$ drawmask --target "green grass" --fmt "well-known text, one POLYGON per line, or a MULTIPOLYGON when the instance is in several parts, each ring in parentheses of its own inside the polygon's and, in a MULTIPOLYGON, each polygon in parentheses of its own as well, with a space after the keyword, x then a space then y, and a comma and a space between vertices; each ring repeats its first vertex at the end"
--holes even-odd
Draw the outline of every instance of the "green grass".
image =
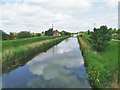
POLYGON ((7 49, 14 48, 25 45, 31 44, 32 43, 41 41, 51 39, 57 38, 59 36, 55 37, 57 36, 43 36, 39 37, 35 37, 31 38, 20 39, 12 40, 8 40, 2 41, 2 49, 3 51, 7 49))
POLYGON ((2 51, 2 40, 0 40, 0 54, 2 51))
POLYGON ((91 36, 84 34, 82 37, 87 44, 89 44, 89 37, 91 36))
MULTIPOLYGON (((108 48, 104 51, 103 52, 99 52, 99 53, 94 51, 90 49, 88 50, 89 49, 85 49, 84 45, 82 45, 81 41, 80 44, 81 42, 81 47, 83 51, 84 58, 86 62, 86 66, 88 74, 88 78, 92 87, 102 88, 111 87, 115 87, 111 84, 115 83, 116 78, 117 80, 118 66, 118 42, 116 42, 110 41, 109 44, 108 48)), ((82 37, 83 40, 89 45, 90 45, 88 41, 87 42, 87 37, 83 36, 85 37, 82 37)))
MULTIPOLYGON (((19 66, 23 65, 37 54, 43 52, 47 50, 53 46, 57 44, 63 40, 67 38, 68 38, 68 36, 64 36, 62 37, 58 37, 51 39, 48 37, 48 40, 44 40, 36 42, 29 44, 23 45, 19 45, 19 47, 12 48, 8 49, 7 48, 3 51, 2 56, 2 69, 3 73, 5 73, 11 71, 13 69, 14 69, 19 66)), ((14 44, 16 44, 15 42, 14 44)))

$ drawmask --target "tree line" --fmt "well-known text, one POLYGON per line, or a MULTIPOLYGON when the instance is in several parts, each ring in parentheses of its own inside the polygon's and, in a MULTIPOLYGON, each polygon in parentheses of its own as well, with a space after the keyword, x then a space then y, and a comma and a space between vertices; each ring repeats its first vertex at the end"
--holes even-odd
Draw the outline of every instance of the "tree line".
MULTIPOLYGON (((9 32, 11 33, 9 34, 8 34, 2 30, 0 30, 0 34, 2 34, 2 40, 11 40, 25 38, 35 37, 46 36, 53 36, 53 29, 49 28, 51 29, 48 29, 47 31, 40 33, 32 33, 28 31, 21 31, 18 33, 9 32)), ((62 31, 60 32, 59 32, 61 36, 67 36, 65 35, 69 36, 72 34, 70 32, 62 31)))
POLYGON ((40 33, 31 33, 28 31, 22 31, 18 33, 9 32, 11 33, 9 34, 6 33, 2 30, 0 30, 0 32, 2 35, 2 40, 11 40, 23 38, 36 37, 43 35, 40 33))

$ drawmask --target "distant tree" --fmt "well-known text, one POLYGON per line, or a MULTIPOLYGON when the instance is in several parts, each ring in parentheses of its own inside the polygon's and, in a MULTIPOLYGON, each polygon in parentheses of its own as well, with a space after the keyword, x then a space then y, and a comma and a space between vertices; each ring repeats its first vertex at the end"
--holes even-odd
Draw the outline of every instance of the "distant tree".
POLYGON ((45 32, 43 32, 42 31, 41 36, 44 36, 45 34, 45 32))
POLYGON ((98 29, 94 28, 94 31, 91 35, 91 40, 92 46, 95 50, 99 52, 99 51, 103 51, 108 45, 108 41, 110 41, 111 37, 111 33, 109 29, 107 29, 107 26, 102 26, 98 29))
POLYGON ((45 31, 45 35, 47 36, 47 31, 45 31))
POLYGON ((31 33, 31 37, 35 37, 37 35, 35 33, 31 33))
POLYGON ((53 36, 53 28, 48 29, 50 30, 45 31, 45 35, 48 36, 53 36))
POLYGON ((2 35, 2 40, 8 40, 9 39, 9 35, 4 32, 5 31, 0 30, 0 34, 2 35))
POLYGON ((109 32, 112 34, 113 33, 113 29, 111 28, 109 28, 109 32))
POLYGON ((10 40, 14 40, 15 38, 14 33, 10 32, 9 38, 10 40))
POLYGON ((72 34, 69 32, 64 31, 60 32, 62 36, 70 36, 72 34))
POLYGON ((113 30, 113 33, 117 33, 117 29, 115 27, 113 30))
POLYGON ((88 34, 89 36, 91 32, 89 31, 91 30, 88 30, 88 34))
POLYGON ((17 34, 17 38, 28 38, 32 36, 30 32, 26 31, 22 31, 17 34))
POLYGON ((36 34, 37 38, 38 37, 42 35, 39 33, 36 34))
POLYGON ((118 29, 118 38, 120 41, 120 29, 118 29))

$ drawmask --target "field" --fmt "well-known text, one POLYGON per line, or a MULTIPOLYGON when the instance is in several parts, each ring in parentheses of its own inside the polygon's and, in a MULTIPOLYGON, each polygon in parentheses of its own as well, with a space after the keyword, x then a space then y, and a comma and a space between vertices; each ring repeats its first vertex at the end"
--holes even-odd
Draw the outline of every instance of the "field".
POLYGON ((118 42, 112 41, 109 42, 109 46, 108 47, 105 51, 99 52, 99 53, 91 49, 91 46, 89 42, 87 41, 89 41, 89 37, 86 35, 85 35, 81 37, 78 37, 81 47, 82 51, 83 51, 83 55, 86 63, 85 64, 87 69, 88 75, 88 79, 92 87, 103 88, 109 88, 111 87, 118 88, 119 86, 117 82, 118 78, 118 42))
POLYGON ((32 38, 22 39, 11 41, 3 41, 3 45, 6 45, 4 46, 3 47, 2 60, 3 58, 2 62, 3 66, 2 64, 2 69, 3 73, 5 72, 9 72, 10 70, 22 65, 33 57, 37 54, 41 52, 43 52, 47 50, 56 44, 57 44, 63 40, 67 38, 68 38, 68 36, 65 36, 61 37, 48 37, 32 38))
POLYGON ((20 39, 12 40, 8 40, 2 41, 2 49, 3 51, 7 49, 15 48, 20 46, 27 45, 32 43, 41 41, 51 39, 58 38, 54 36, 42 36, 40 37, 36 37, 30 38, 20 39))

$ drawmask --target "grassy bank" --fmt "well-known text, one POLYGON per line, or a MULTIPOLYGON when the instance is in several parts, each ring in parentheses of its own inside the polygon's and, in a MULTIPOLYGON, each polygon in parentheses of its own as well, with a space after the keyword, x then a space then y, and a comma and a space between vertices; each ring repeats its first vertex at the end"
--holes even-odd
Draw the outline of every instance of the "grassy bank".
POLYGON ((117 82, 118 78, 117 79, 118 75, 118 42, 110 41, 109 44, 110 44, 106 50, 102 52, 99 53, 91 49, 91 46, 89 42, 87 41, 89 41, 89 37, 87 35, 83 35, 85 36, 79 37, 78 38, 80 42, 81 48, 83 52, 83 54, 86 64, 86 66, 88 74, 88 78, 92 87, 103 88, 108 88, 106 87, 111 88, 109 87, 117 88, 119 87, 117 82))
POLYGON ((41 52, 43 52, 47 50, 53 46, 57 44, 63 40, 69 37, 65 36, 63 37, 58 37, 51 39, 40 41, 29 44, 23 45, 21 45, 18 47, 7 49, 4 50, 2 56, 2 60, 3 58, 2 62, 3 66, 2 64, 3 73, 8 72, 12 69, 14 69, 19 66, 24 65, 24 63, 25 63, 37 54, 41 52))

